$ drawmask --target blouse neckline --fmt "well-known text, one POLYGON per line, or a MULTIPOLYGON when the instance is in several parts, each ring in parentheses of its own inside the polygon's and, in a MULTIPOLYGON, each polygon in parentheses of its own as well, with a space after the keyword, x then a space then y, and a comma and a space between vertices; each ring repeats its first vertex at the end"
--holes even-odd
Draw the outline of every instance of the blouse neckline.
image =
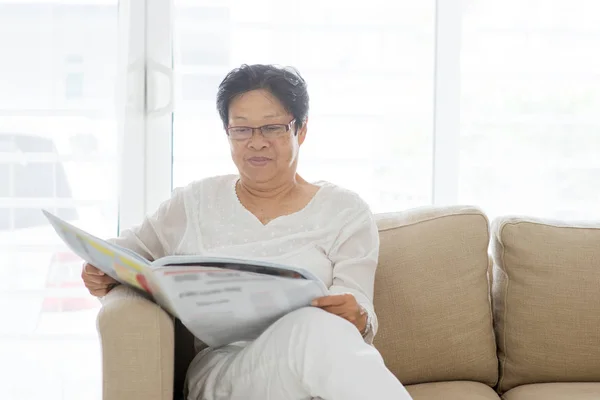
POLYGON ((310 210, 318 197, 320 197, 323 190, 327 183, 323 181, 313 182, 312 184, 319 186, 319 188, 306 205, 299 210, 289 214, 281 215, 267 222, 266 224, 261 222, 259 218, 244 206, 240 200, 237 191, 237 184, 240 179, 236 174, 232 180, 231 193, 235 203, 242 211, 253 219, 256 223, 264 228, 271 226, 277 221, 288 219, 303 214, 307 211, 310 210))

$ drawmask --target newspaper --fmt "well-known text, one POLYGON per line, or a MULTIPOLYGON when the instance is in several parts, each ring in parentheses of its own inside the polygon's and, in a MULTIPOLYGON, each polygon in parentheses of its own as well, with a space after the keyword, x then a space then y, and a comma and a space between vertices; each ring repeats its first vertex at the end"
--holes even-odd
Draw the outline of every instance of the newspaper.
POLYGON ((219 347, 233 342, 255 339, 270 325, 282 316, 298 308, 309 306, 314 298, 327 295, 328 291, 322 281, 308 271, 298 268, 254 260, 197 256, 169 256, 150 261, 130 250, 98 238, 72 225, 44 210, 43 212, 57 233, 72 251, 87 262, 95 266, 114 279, 147 295, 168 312, 182 321, 192 334, 210 347, 219 347))

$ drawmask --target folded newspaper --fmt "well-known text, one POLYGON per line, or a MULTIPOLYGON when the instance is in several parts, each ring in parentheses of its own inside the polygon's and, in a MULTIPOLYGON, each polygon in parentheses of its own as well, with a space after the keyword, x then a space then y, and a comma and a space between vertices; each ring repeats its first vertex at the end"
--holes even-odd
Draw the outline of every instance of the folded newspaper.
POLYGON ((151 262, 130 250, 98 238, 68 223, 44 210, 44 214, 60 237, 74 253, 116 280, 148 295, 159 305, 183 323, 195 336, 209 346, 216 347, 238 341, 253 340, 280 317, 296 309, 310 305, 314 298, 327 295, 327 288, 316 276, 303 269, 253 260, 197 256, 167 256, 151 262))

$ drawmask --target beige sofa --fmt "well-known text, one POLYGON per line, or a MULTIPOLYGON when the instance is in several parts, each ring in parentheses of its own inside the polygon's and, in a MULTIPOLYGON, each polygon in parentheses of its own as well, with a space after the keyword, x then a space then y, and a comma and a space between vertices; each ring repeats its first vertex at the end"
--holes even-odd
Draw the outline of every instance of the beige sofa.
MULTIPOLYGON (((381 239, 380 265, 375 286, 375 304, 381 324, 375 342, 391 371, 405 384, 415 400, 600 400, 600 225, 565 225, 561 223, 524 218, 499 218, 489 227, 488 219, 479 209, 468 207, 435 208, 431 207, 394 214, 377 215, 381 239)), ((104 400, 171 400, 181 389, 186 367, 193 356, 192 339, 187 331, 151 302, 119 286, 107 296, 97 319, 103 354, 103 380, 104 400)))

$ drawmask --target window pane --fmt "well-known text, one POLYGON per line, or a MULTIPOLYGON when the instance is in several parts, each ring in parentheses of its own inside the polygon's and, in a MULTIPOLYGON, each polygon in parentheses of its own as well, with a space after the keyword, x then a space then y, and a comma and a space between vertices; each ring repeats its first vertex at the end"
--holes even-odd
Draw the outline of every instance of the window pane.
POLYGON ((358 4, 342 1, 279 1, 275 0, 214 2, 176 0, 174 58, 176 78, 176 108, 174 122, 174 186, 181 186, 193 180, 213 175, 237 172, 229 157, 228 142, 216 110, 215 101, 218 84, 229 70, 244 63, 260 63, 296 66, 307 81, 311 98, 308 137, 301 151, 299 173, 309 180, 327 180, 359 192, 370 204, 374 211, 394 211, 431 202, 431 198, 434 1, 374 1, 358 4))
POLYGON ((500 2, 473 0, 466 7, 463 22, 462 55, 461 151, 460 202, 482 205, 491 216, 509 213, 527 214, 543 217, 575 219, 600 218, 600 120, 597 115, 600 105, 600 3, 594 0, 521 1, 515 0, 500 2))
POLYGON ((100 236, 113 236, 117 233, 116 152, 117 134, 114 111, 114 94, 117 48, 117 0, 93 1, 38 1, 30 2, 0 0, 0 50, 3 61, 0 65, 0 313, 4 322, 0 326, 0 399, 38 398, 68 400, 101 398, 101 363, 95 323, 99 302, 88 293, 81 282, 81 261, 63 245, 39 210, 44 208, 71 222, 100 236))

